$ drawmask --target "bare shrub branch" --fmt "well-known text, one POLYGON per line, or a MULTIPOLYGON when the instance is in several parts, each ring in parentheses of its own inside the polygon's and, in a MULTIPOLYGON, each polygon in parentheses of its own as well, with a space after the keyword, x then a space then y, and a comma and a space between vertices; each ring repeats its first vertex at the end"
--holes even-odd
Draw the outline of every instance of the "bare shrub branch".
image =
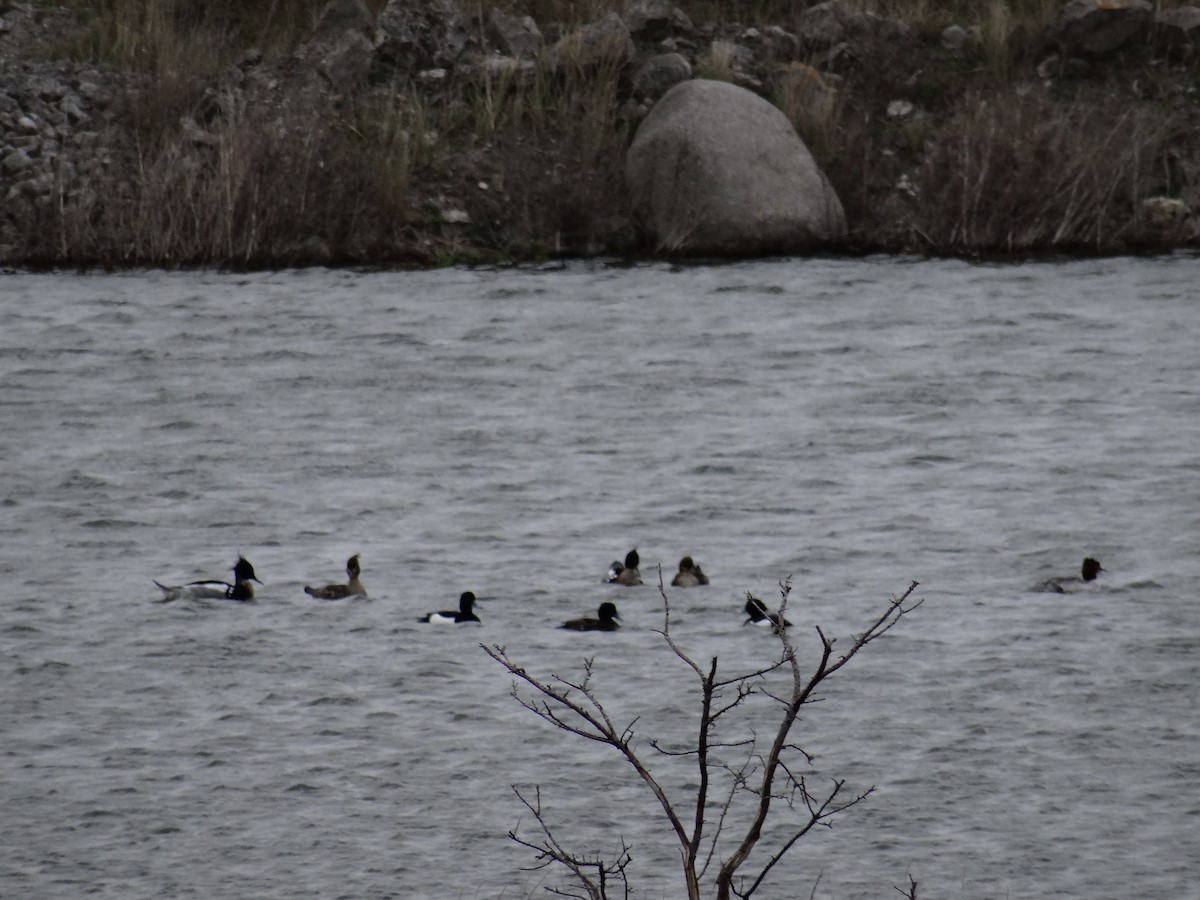
MULTIPOLYGON (((688 900, 700 900, 700 883, 715 860, 721 860, 715 878, 718 900, 751 897, 794 845, 818 826, 831 827, 834 817, 867 799, 875 787, 848 793, 845 780, 833 779, 824 789, 814 789, 787 757, 811 765, 815 756, 790 737, 805 705, 820 701, 813 694, 825 680, 850 662, 860 651, 889 632, 924 601, 911 597, 918 583, 890 599, 880 614, 839 655, 834 652, 836 642, 818 626, 814 628, 821 652, 811 671, 803 672, 787 629, 776 630, 781 653, 777 661, 740 675, 723 678, 715 655, 705 667, 690 657, 671 635, 671 608, 659 568, 659 590, 665 612, 661 635, 667 647, 699 681, 701 700, 693 746, 683 750, 666 749, 653 739, 648 745, 665 759, 694 758, 699 781, 693 796, 672 800, 633 745, 635 719, 622 726, 615 724, 592 688, 594 658, 585 658, 583 678, 536 677, 515 662, 502 645, 480 646, 513 676, 512 696, 525 708, 561 730, 616 749, 658 801, 680 847, 688 900), (783 708, 767 747, 760 749, 758 733, 719 740, 716 734, 717 721, 743 706, 754 695, 763 695, 783 708), (739 872, 757 846, 774 803, 780 802, 800 818, 754 873, 743 876, 739 872), (738 797, 753 798, 749 820, 738 824, 741 836, 726 853, 721 840, 734 821, 738 797), (789 674, 790 691, 777 695, 763 687, 767 676, 782 668, 789 674), (708 805, 713 772, 729 779, 714 816, 708 805), (714 758, 713 750, 746 749, 740 765, 714 758)), ((555 862, 567 867, 588 897, 603 896, 604 878, 616 875, 629 890, 625 875, 630 849, 622 842, 615 864, 569 852, 550 829, 541 812, 539 792, 532 801, 513 788, 542 829, 542 840, 534 842, 510 833, 515 841, 536 852, 543 865, 555 862)), ((780 582, 781 615, 786 609, 791 587, 790 579, 780 582)))
MULTIPOLYGON (((542 839, 536 843, 519 836, 520 823, 507 834, 513 841, 534 851, 538 862, 528 869, 533 870, 544 868, 554 863, 564 865, 579 882, 589 900, 608 900, 608 878, 615 877, 623 885, 625 897, 629 897, 629 886, 625 871, 631 860, 628 846, 622 839, 614 863, 605 863, 600 857, 592 858, 578 856, 565 849, 553 832, 542 811, 540 787, 535 787, 535 795, 532 801, 514 785, 513 792, 534 817, 542 834, 542 839)), ((579 895, 552 887, 546 889, 552 893, 574 897, 579 895)))

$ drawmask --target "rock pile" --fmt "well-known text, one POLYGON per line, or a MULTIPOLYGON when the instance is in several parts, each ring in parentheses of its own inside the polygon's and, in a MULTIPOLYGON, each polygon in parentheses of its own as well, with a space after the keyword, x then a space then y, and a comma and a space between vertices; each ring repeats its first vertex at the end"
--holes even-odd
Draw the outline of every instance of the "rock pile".
POLYGON ((113 73, 97 66, 66 63, 21 63, 0 69, 0 259, 4 259, 12 247, 20 243, 21 231, 44 219, 44 211, 51 207, 78 203, 91 184, 107 183, 106 171, 113 165, 114 154, 109 142, 115 79, 113 73))

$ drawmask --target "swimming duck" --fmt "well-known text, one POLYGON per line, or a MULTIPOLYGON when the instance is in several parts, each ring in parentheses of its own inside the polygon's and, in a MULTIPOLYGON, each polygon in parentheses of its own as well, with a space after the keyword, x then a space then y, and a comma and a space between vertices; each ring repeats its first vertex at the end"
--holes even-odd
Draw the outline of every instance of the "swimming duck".
POLYGON ((473 592, 467 591, 460 595, 459 610, 442 611, 429 613, 419 620, 423 622, 439 624, 479 623, 480 619, 473 613, 473 607, 476 601, 476 597, 473 592))
POLYGON ((1095 581, 1099 573, 1105 571, 1098 560, 1092 557, 1088 557, 1083 560, 1081 568, 1081 577, 1067 577, 1050 579, 1038 585, 1035 589, 1042 592, 1063 593, 1072 592, 1085 584, 1095 581))
POLYGON ((578 631, 613 631, 619 629, 618 614, 615 604, 611 602, 605 602, 598 607, 598 618, 584 617, 567 621, 560 626, 563 629, 578 631))
POLYGON ((691 556, 686 556, 681 559, 678 572, 671 582, 672 586, 683 587, 690 587, 708 585, 710 580, 702 571, 699 565, 695 564, 691 556))
POLYGON ((215 580, 199 581, 177 586, 164 585, 155 580, 155 584, 164 592, 162 603, 180 599, 196 599, 209 598, 248 601, 253 599, 254 593, 251 581, 256 581, 260 583, 250 562, 240 556, 233 569, 234 577, 234 584, 215 580))
POLYGON ((367 592, 359 579, 361 572, 359 561, 359 555, 355 554, 346 562, 346 569, 348 580, 348 584, 329 584, 321 587, 305 586, 304 591, 309 595, 319 599, 340 599, 352 596, 366 596, 367 592))
POLYGON ((751 624, 763 627, 771 627, 776 633, 788 627, 792 624, 778 613, 769 613, 763 601, 747 592, 747 600, 744 609, 749 618, 742 624, 751 624))
POLYGON ((613 562, 606 578, 606 583, 630 586, 641 585, 642 581, 638 569, 640 561, 636 548, 628 552, 623 565, 619 562, 613 562))

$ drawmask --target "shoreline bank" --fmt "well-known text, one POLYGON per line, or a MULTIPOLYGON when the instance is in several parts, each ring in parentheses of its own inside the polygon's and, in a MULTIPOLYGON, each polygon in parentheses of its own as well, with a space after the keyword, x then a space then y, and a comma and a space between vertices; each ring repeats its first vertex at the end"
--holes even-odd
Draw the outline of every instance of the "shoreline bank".
POLYGON ((263 49, 245 45, 246 35, 180 18, 129 26, 127 59, 96 49, 116 25, 67 8, 13 4, 0 12, 0 265, 33 268, 215 267, 233 270, 325 265, 406 268, 454 264, 514 264, 564 258, 654 259, 628 207, 623 156, 641 119, 678 73, 734 82, 769 99, 787 114, 847 208, 848 237, 815 253, 854 256, 882 253, 990 260, 1167 253, 1200 249, 1200 65, 1188 42, 1159 25, 1131 30, 1115 48, 1098 52, 1064 43, 1059 4, 994 4, 970 19, 952 3, 918 12, 835 0, 793 11, 767 3, 739 22, 709 4, 591 3, 580 20, 532 19, 518 3, 468 17, 450 0, 402 4, 342 0, 310 9, 316 26, 302 19, 263 49))

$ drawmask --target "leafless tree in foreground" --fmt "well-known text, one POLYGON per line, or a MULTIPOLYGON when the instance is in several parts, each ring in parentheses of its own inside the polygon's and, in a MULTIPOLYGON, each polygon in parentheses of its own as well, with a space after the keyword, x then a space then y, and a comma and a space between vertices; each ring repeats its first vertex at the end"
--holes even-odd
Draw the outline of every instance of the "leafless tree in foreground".
MULTIPOLYGON (((693 757, 700 782, 694 797, 671 799, 633 744, 635 721, 623 726, 615 725, 591 685, 593 658, 585 659, 583 678, 537 677, 510 658, 504 646, 481 646, 515 678, 511 694, 522 706, 558 728, 585 739, 610 746, 624 757, 658 801, 680 846, 688 900, 701 900, 701 883, 715 860, 717 899, 750 898, 785 854, 817 825, 831 826, 833 816, 863 801, 875 788, 844 794, 844 779, 817 789, 798 770, 800 761, 812 763, 813 757, 790 737, 804 705, 815 701, 814 690, 924 601, 910 598, 919 584, 915 581, 900 595, 891 597, 882 612, 866 630, 854 636, 844 653, 834 654, 836 640, 815 627, 821 650, 815 667, 805 675, 786 630, 777 630, 781 650, 779 660, 759 669, 727 678, 719 674, 717 656, 704 668, 686 654, 670 636, 671 614, 660 571, 659 589, 664 605, 663 639, 671 652, 693 672, 701 687, 701 705, 695 746, 683 752, 667 751, 651 740, 650 747, 666 757, 693 757), (775 702, 782 711, 769 748, 762 750, 754 733, 742 740, 719 740, 715 728, 722 718, 757 693, 775 702), (758 843, 774 801, 785 804, 799 819, 782 843, 772 849, 755 873, 737 874, 758 843), (708 812, 713 770, 725 772, 730 781, 714 822, 708 812), (737 796, 748 792, 752 814, 739 839, 731 816, 737 796), (780 669, 790 675, 790 692, 775 693, 766 687, 766 676, 780 669), (713 754, 741 748, 744 757, 739 765, 723 762, 713 754)), ((629 861, 629 847, 622 843, 615 863, 577 856, 560 845, 541 812, 540 790, 532 802, 513 787, 540 827, 543 839, 535 843, 510 833, 514 840, 538 852, 541 866, 557 862, 571 871, 584 894, 563 894, 601 900, 608 897, 606 878, 615 877, 629 893, 624 870, 629 861)), ((791 588, 790 579, 780 583, 783 615, 791 588)))

